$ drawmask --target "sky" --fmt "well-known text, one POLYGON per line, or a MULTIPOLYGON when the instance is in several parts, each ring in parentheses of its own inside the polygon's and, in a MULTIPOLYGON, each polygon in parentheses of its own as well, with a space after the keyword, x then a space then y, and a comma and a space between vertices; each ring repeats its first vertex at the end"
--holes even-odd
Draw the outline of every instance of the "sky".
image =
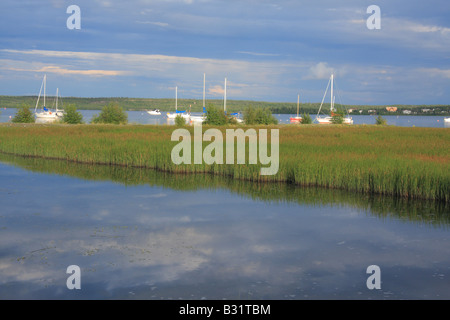
POLYGON ((432 104, 450 104, 450 2, 446 0, 412 1, 404 0, 315 0, 135 0, 123 1, 101 0, 1 0, 0 5, 0 95, 38 95, 43 77, 47 75, 47 95, 55 95, 57 87, 62 97, 107 97, 174 98, 176 86, 179 99, 203 99, 203 74, 206 78, 206 99, 223 99, 224 83, 227 78, 227 99, 279 102, 296 102, 299 94, 301 102, 321 102, 331 74, 334 74, 336 102, 349 105, 432 104), (66 10, 74 4, 81 10, 78 18, 66 10), (71 24, 80 21, 80 29, 68 27, 68 19, 71 24), (374 4, 379 8, 379 15, 367 9, 374 4), (372 25, 379 22, 379 28, 368 28, 368 20, 372 25))

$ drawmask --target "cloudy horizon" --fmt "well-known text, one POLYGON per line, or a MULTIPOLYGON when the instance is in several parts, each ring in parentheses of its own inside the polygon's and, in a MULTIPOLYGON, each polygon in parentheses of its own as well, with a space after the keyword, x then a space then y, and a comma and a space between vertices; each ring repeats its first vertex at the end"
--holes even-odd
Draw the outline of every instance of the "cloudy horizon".
POLYGON ((298 93, 302 102, 320 102, 331 74, 336 75, 337 103, 376 105, 399 104, 449 104, 450 64, 450 4, 442 0, 435 0, 417 4, 402 0, 394 3, 384 0, 370 2, 359 0, 350 0, 341 5, 330 0, 321 0, 317 2, 285 0, 278 1, 264 0, 227 1, 217 0, 136 0, 124 2, 100 1, 67 1, 63 0, 19 1, 5 0, 0 3, 0 95, 38 95, 43 74, 47 74, 47 89, 50 95, 58 87, 62 96, 95 97, 173 98, 177 86, 179 98, 201 99, 203 92, 203 74, 206 74, 206 93, 208 99, 220 99, 223 94, 224 79, 227 78, 227 99, 281 102, 296 102, 298 93), (70 16, 65 9, 74 4, 80 7, 81 29, 70 30, 65 24, 70 16), (381 9, 381 29, 370 30, 366 24, 371 15, 365 11, 373 3, 381 9))

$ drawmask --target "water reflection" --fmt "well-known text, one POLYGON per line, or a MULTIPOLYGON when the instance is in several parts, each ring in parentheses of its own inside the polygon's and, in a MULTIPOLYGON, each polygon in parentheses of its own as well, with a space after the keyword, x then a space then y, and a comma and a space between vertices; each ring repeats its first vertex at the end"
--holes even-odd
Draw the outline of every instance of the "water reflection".
POLYGON ((429 202, 416 202, 364 196, 333 190, 293 188, 285 185, 248 183, 206 175, 175 175, 147 170, 116 167, 81 165, 63 161, 51 161, 2 155, 0 159, 0 299, 224 299, 289 299, 330 298, 349 299, 450 298, 449 286, 450 246, 448 228, 448 208, 429 202), (74 263, 82 269, 82 285, 79 291, 66 289, 66 268, 74 263), (382 269, 382 290, 368 291, 366 268, 374 263, 382 269))
POLYGON ((366 195, 343 191, 343 190, 293 186, 283 183, 252 183, 213 175, 177 174, 156 171, 151 169, 114 166, 82 164, 73 162, 14 156, 0 153, 0 161, 22 167, 30 171, 71 176, 94 181, 113 181, 127 186, 140 185, 158 186, 175 190, 188 191, 204 189, 212 190, 219 189, 228 190, 234 193, 260 201, 275 202, 282 202, 315 205, 352 206, 383 219, 393 217, 412 222, 426 223, 436 226, 444 227, 450 225, 449 204, 442 202, 419 200, 411 200, 407 199, 374 195, 366 195))

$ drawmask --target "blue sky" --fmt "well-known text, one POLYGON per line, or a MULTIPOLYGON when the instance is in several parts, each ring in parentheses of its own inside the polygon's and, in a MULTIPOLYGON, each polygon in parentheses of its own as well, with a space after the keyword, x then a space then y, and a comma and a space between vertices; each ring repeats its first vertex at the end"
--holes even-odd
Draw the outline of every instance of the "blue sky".
POLYGON ((331 72, 335 74, 337 95, 336 102, 347 104, 450 104, 450 2, 446 0, 417 1, 353 0, 339 1, 329 0, 305 1, 283 0, 137 0, 123 1, 99 0, 82 1, 48 0, 1 0, 0 8, 0 95, 38 95, 43 75, 47 73, 47 94, 54 94, 58 86, 61 96, 92 97, 119 97, 174 98, 177 85, 179 98, 203 99, 203 74, 206 74, 206 99, 219 99, 223 97, 224 78, 227 78, 227 99, 237 99, 282 102, 296 102, 299 93, 301 102, 321 102, 331 72), (65 11, 72 4, 81 8, 81 30, 69 30, 65 23, 71 15, 65 11), (381 29, 369 30, 365 23, 371 14, 366 12, 369 5, 377 5, 381 10, 381 29))

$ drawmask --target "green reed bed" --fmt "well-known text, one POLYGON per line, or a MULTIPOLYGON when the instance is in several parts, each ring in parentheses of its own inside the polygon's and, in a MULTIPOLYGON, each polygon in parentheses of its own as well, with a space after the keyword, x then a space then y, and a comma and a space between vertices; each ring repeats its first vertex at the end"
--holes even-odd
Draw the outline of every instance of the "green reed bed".
MULTIPOLYGON (((305 186, 316 186, 348 190, 360 193, 393 195, 406 198, 431 199, 446 202, 450 202, 450 130, 445 128, 419 128, 364 126, 330 126, 308 125, 299 126, 287 125, 252 127, 257 130, 262 128, 270 130, 278 129, 280 134, 279 157, 279 172, 272 176, 260 176, 261 165, 241 164, 190 164, 174 165, 171 160, 171 151, 178 141, 171 141, 171 136, 176 127, 164 125, 160 126, 145 125, 0 125, 0 151, 4 153, 47 158, 61 159, 85 163, 118 165, 123 166, 152 168, 164 171, 182 173, 209 173, 228 176, 241 180, 283 182, 305 186)), ((233 127, 219 128, 222 132, 225 141, 225 129, 233 127)), ((193 134, 193 127, 186 127, 189 131, 193 134)), ((203 146, 207 146, 211 142, 203 142, 203 146)), ((203 130, 211 128, 203 125, 203 130)), ((241 127, 245 130, 251 127, 241 127)))

